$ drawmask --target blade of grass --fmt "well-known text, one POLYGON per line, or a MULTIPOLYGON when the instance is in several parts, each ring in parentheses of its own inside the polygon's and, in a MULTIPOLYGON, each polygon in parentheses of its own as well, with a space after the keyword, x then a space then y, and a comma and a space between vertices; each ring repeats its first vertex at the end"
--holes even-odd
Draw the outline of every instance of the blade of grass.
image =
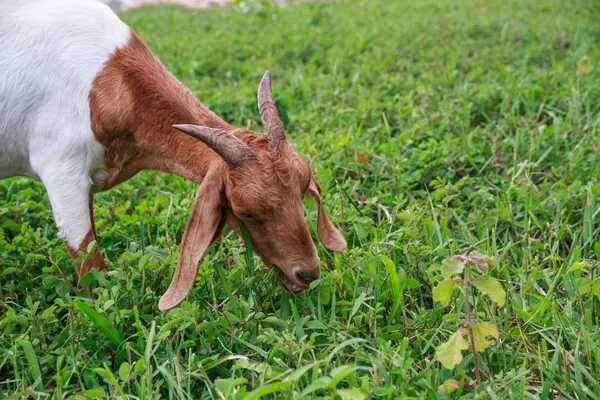
POLYGON ((117 347, 121 345, 123 341, 123 338, 121 333, 108 319, 91 307, 85 303, 77 302, 76 304, 77 308, 85 314, 90 320, 106 337, 109 340, 117 346, 117 347))
POLYGON ((291 308, 294 319, 295 327, 295 333, 298 340, 304 337, 306 335, 302 326, 301 319, 297 310, 295 303, 293 299, 289 299, 289 303, 291 308))
POLYGON ((33 379, 33 386, 38 390, 43 390, 41 373, 36 354, 31 343, 28 341, 22 341, 21 344, 31 370, 31 374, 33 379))
POLYGON ((242 237, 246 248, 245 257, 249 270, 249 274, 251 277, 255 275, 255 270, 253 254, 253 250, 249 234, 243 223, 238 218, 238 225, 242 234, 242 237))

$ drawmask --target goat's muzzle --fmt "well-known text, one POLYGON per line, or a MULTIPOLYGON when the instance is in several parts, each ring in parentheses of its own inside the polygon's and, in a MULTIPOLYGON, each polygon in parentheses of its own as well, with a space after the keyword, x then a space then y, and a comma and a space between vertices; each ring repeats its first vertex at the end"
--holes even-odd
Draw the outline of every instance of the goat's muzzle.
POLYGON ((309 287, 312 282, 320 278, 320 272, 319 268, 311 269, 304 269, 300 267, 292 270, 291 276, 282 271, 281 272, 281 278, 282 282, 287 289, 294 293, 300 293, 309 287))

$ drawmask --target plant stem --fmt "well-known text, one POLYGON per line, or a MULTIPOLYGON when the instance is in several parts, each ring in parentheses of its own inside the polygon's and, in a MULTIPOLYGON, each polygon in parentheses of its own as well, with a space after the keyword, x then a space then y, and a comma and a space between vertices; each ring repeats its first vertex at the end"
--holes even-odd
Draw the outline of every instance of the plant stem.
POLYGON ((478 386, 481 383, 479 366, 478 364, 477 353, 475 347, 474 341, 474 337, 471 326, 472 322, 471 317, 471 311, 469 299, 469 291, 470 287, 469 276, 469 267, 471 263, 467 262, 465 268, 464 280, 465 298, 465 304, 467 319, 467 326, 469 330, 469 337, 474 361, 474 365, 476 374, 476 381, 478 386))

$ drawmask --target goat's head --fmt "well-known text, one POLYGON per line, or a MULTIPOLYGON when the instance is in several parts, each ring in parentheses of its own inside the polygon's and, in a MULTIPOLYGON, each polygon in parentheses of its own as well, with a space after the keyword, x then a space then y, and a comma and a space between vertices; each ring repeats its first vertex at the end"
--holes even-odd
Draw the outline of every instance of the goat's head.
POLYGON ((199 262, 204 252, 221 231, 224 222, 239 233, 238 221, 242 222, 249 234, 254 250, 267 265, 276 265, 282 271, 281 278, 288 289, 294 292, 300 292, 308 287, 311 282, 320 276, 320 261, 304 218, 303 197, 308 194, 317 204, 317 233, 324 246, 330 250, 341 252, 346 246, 345 240, 329 220, 320 201, 320 186, 314 178, 307 162, 298 155, 287 140, 271 92, 270 75, 267 70, 260 83, 258 93, 258 107, 267 135, 258 135, 241 131, 238 135, 212 128, 194 125, 175 125, 174 127, 200 140, 216 152, 224 162, 209 170, 198 191, 195 205, 182 240, 180 258, 170 287, 160 300, 159 309, 164 310, 174 307, 182 301, 194 284, 199 262))

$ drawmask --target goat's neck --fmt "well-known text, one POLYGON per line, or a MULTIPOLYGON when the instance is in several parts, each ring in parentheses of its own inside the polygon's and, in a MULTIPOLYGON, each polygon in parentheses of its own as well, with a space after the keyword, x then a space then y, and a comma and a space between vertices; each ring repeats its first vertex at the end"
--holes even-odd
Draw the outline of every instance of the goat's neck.
POLYGON ((141 170, 149 169, 170 172, 199 183, 203 179, 211 165, 220 162, 218 156, 203 143, 173 128, 173 124, 198 124, 230 131, 234 129, 198 101, 193 94, 171 75, 138 37, 133 32, 129 43, 115 53, 95 80, 90 97, 92 128, 97 138, 106 148, 104 159, 105 175, 104 188, 109 188, 131 177, 141 170))
POLYGON ((135 114, 138 122, 134 135, 139 149, 143 156, 142 169, 153 169, 173 173, 198 183, 202 181, 211 165, 220 162, 219 157, 203 143, 173 128, 173 124, 194 124, 217 128, 229 131, 235 129, 207 109, 185 89, 185 93, 181 92, 175 96, 182 96, 188 93, 189 97, 183 105, 180 97, 175 98, 171 97, 160 99, 159 106, 154 107, 156 99, 151 99, 152 104, 140 105, 140 112, 135 114))

